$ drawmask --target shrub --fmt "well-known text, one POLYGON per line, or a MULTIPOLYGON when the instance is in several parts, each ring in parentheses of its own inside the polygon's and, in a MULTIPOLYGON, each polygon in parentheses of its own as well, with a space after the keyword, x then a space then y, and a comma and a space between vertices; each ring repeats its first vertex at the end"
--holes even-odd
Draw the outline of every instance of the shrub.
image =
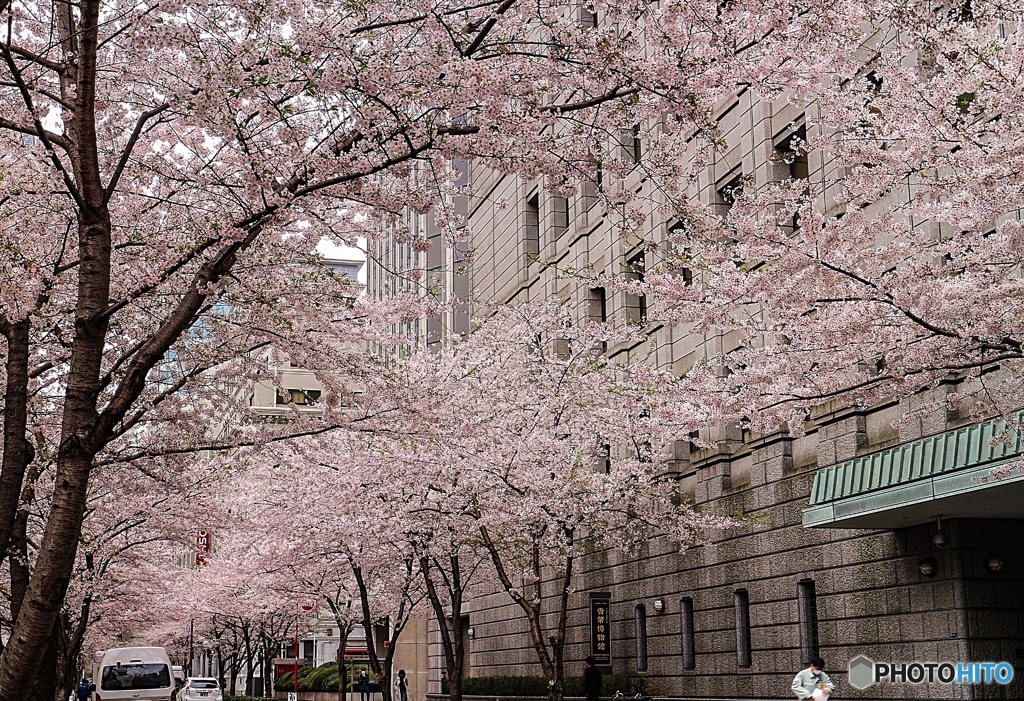
POLYGON ((312 670, 308 673, 304 675, 300 675, 299 688, 300 691, 329 691, 337 689, 338 671, 336 662, 329 662, 312 670))
MULTIPOLYGON (((280 676, 276 681, 274 687, 278 691, 291 691, 294 687, 294 673, 290 671, 280 676)), ((299 669, 299 677, 300 689, 304 677, 313 672, 313 668, 309 667, 303 667, 299 669)))
MULTIPOLYGON (((336 662, 332 661, 315 668, 309 667, 304 667, 299 670, 299 679, 298 690, 307 692, 337 691, 339 673, 336 662)), ((294 687, 293 672, 286 672, 279 677, 275 683, 274 688, 278 691, 291 691, 294 687)))

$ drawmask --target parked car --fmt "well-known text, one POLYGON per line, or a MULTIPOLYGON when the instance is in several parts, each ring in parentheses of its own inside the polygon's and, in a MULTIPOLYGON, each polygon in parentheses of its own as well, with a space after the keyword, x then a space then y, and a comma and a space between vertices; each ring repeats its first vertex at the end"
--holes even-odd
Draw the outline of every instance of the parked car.
POLYGON ((176 701, 223 701, 223 693, 216 678, 200 677, 189 677, 185 681, 181 688, 177 692, 175 697, 176 701))

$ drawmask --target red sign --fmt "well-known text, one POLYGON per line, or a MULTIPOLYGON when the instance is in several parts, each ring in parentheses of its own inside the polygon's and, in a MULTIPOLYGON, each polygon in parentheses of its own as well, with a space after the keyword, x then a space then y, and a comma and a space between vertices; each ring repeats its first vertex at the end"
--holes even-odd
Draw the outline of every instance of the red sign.
POLYGON ((206 556, 210 551, 210 539, 207 531, 201 529, 196 532, 195 542, 196 550, 196 555, 195 562, 197 567, 206 563, 206 556))

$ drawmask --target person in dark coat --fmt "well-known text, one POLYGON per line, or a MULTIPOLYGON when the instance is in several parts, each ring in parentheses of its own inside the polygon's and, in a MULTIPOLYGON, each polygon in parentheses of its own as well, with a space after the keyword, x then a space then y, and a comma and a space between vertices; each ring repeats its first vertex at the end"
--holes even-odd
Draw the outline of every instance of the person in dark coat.
POLYGON ((599 669, 595 665, 597 660, 592 656, 588 656, 585 660, 585 667, 583 675, 583 690, 587 701, 598 701, 602 690, 602 675, 599 669))
POLYGON ((360 694, 360 701, 370 701, 371 697, 370 688, 370 677, 366 670, 362 670, 359 675, 358 680, 358 687, 360 694))
POLYGON ((90 681, 86 678, 84 678, 77 687, 77 698, 81 701, 87 701, 90 695, 90 681))

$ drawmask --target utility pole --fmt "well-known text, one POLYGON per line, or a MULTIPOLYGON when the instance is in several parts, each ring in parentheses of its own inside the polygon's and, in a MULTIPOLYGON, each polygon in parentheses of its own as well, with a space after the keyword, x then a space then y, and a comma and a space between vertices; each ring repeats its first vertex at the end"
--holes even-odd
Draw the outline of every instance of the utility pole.
POLYGON ((193 654, 194 632, 194 618, 190 618, 190 620, 188 650, 188 659, 186 665, 186 677, 192 677, 193 654))

